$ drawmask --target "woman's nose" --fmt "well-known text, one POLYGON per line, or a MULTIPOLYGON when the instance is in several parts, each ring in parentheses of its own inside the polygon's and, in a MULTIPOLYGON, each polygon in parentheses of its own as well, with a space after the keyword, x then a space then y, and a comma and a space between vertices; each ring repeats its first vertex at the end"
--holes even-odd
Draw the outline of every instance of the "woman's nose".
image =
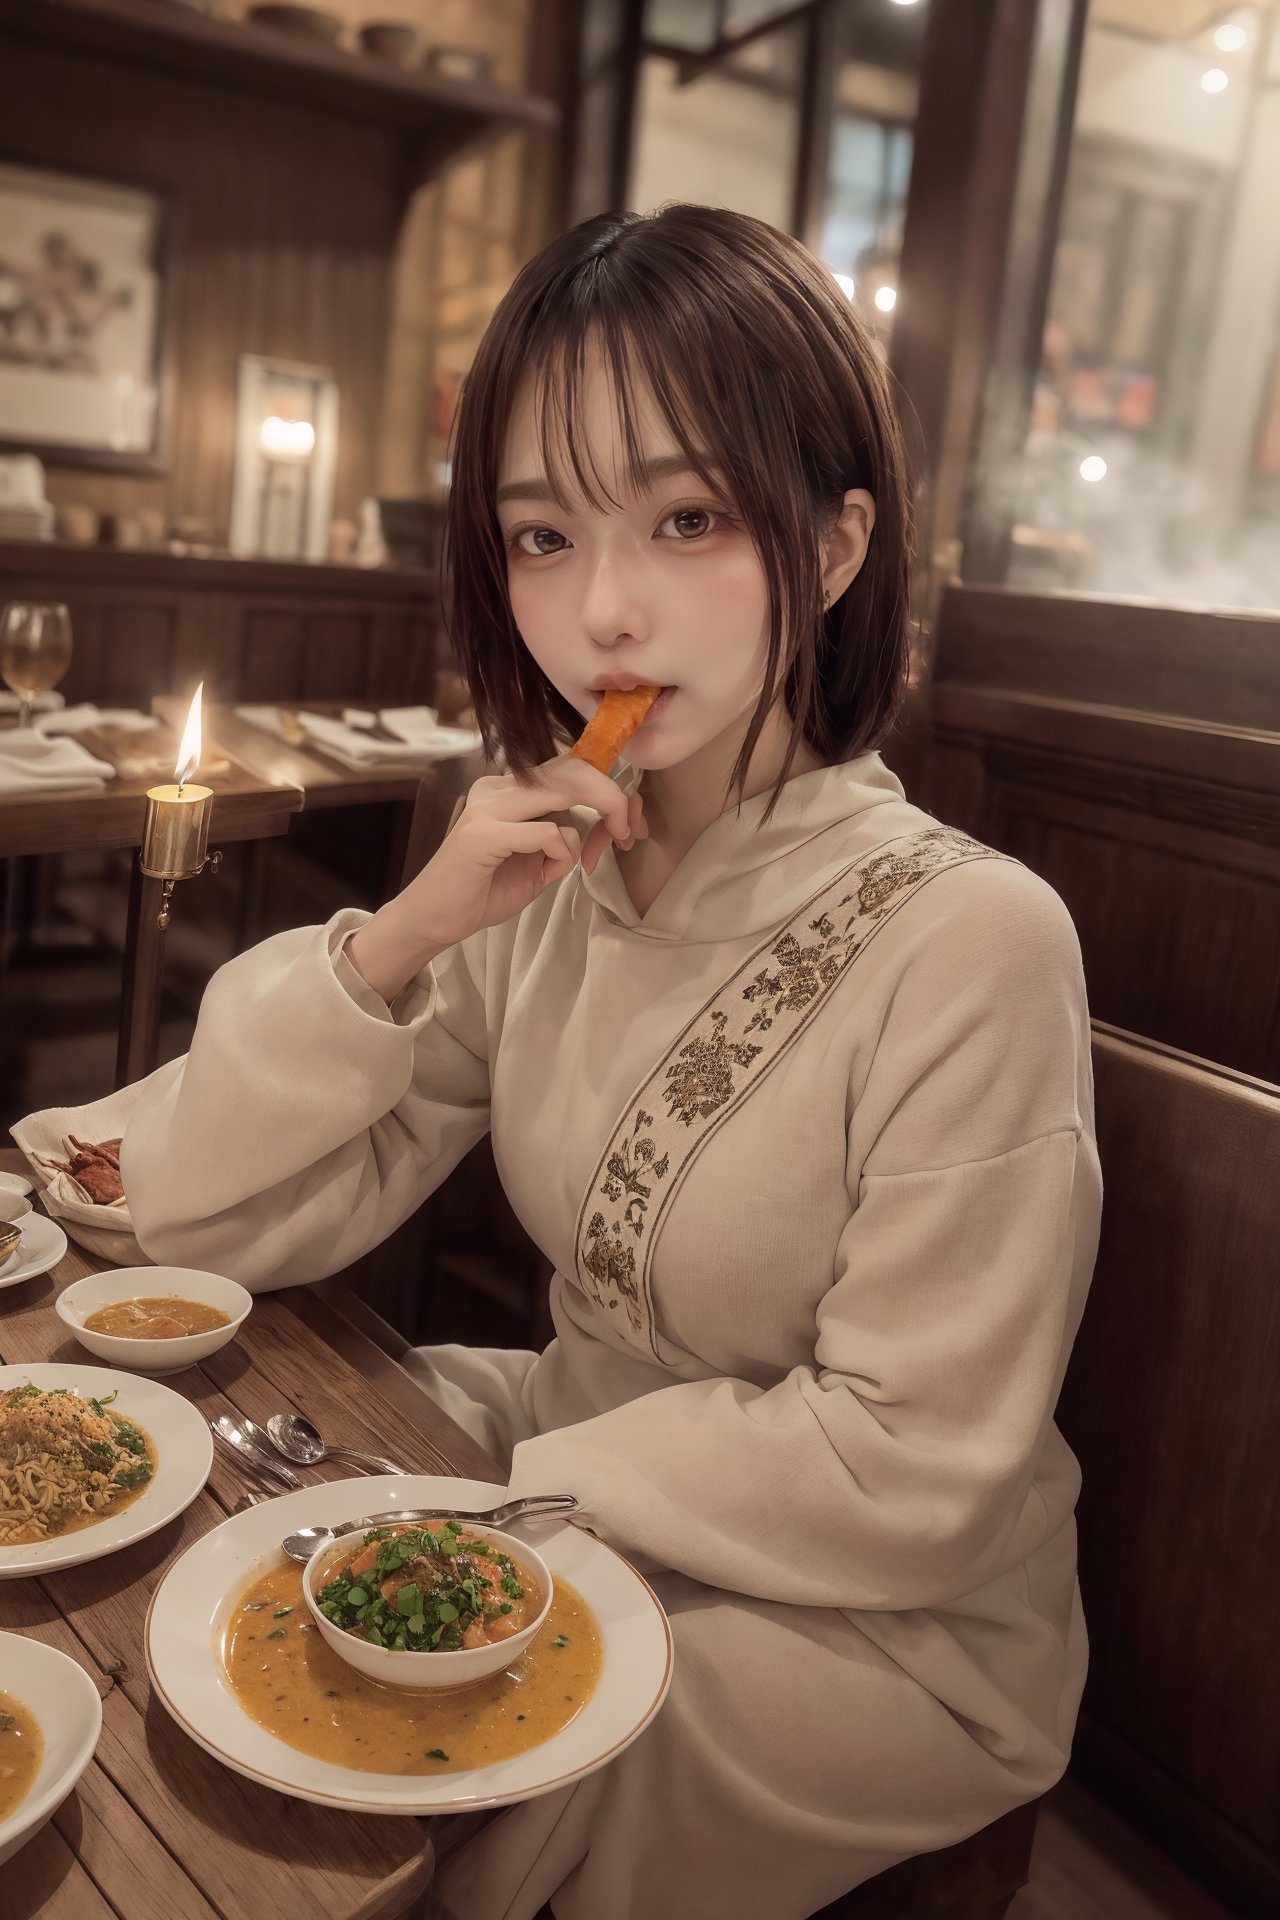
POLYGON ((581 612, 584 629, 593 641, 602 645, 611 645, 624 636, 642 640, 648 634, 648 621, 633 573, 616 555, 600 557, 592 566, 586 580, 581 612))

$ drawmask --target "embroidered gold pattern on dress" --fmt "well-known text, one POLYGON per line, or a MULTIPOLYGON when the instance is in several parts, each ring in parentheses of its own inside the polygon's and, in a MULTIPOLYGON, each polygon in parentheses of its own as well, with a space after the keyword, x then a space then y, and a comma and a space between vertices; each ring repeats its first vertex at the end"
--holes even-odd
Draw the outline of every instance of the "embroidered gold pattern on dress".
POLYGON ((628 1106, 592 1181, 579 1217, 577 1277, 588 1297, 612 1310, 623 1304, 627 1329, 658 1355, 648 1278, 654 1245, 664 1213, 706 1140, 795 1040, 884 920, 914 889, 943 868, 975 859, 1006 858, 952 829, 938 826, 907 835, 847 867, 814 895, 715 995, 689 1023, 673 1049, 653 1070, 628 1106), (654 1119, 655 1096, 667 1105, 667 1116, 654 1119), (608 1205, 587 1214, 597 1196, 608 1205), (770 1036, 761 1045, 749 1035, 770 1036))

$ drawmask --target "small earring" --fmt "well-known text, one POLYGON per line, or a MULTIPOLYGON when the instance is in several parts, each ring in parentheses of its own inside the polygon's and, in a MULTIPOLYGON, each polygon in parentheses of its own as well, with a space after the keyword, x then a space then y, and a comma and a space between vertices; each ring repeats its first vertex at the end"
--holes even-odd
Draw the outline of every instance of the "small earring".
POLYGON ((828 591, 824 593, 824 599, 823 603, 824 611, 828 610, 830 606, 830 592, 828 591))

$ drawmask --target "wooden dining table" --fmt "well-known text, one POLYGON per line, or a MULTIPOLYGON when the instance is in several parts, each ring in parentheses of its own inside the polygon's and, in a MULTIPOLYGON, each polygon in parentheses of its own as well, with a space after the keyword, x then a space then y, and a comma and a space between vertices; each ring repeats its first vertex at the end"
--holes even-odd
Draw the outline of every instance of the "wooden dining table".
MULTIPOLYGON (((345 765, 313 739, 292 742, 242 716, 235 705, 213 702, 203 709, 205 736, 214 748, 250 770, 263 781, 301 794, 301 809, 308 814, 338 808, 389 804, 395 812, 387 859, 384 890, 394 893, 414 877, 444 836, 458 792, 476 778, 482 766, 478 753, 426 763, 415 761, 407 749, 405 761, 377 761, 356 768, 345 765)), ((354 702, 319 699, 280 704, 277 710, 292 715, 304 711, 336 720, 354 702)), ((183 703, 171 695, 154 698, 151 711, 170 726, 179 723, 183 703)))
MULTIPOLYGON (((224 1767, 185 1734, 152 1695, 143 1645, 149 1599, 172 1562, 263 1484, 219 1447, 207 1485, 183 1514, 146 1540, 75 1568, 0 1582, 0 1630, 27 1634, 69 1655, 85 1668, 103 1700, 103 1730, 95 1755, 76 1788, 51 1819, 0 1871, 0 1914, 11 1920, 259 1920, 280 1914, 314 1920, 394 1920, 422 1909, 431 1883, 439 1823, 413 1817, 348 1814, 283 1796, 224 1767)), ((247 1415, 262 1425, 276 1410, 304 1412, 330 1441, 394 1456, 410 1470, 505 1482, 499 1465, 444 1414, 387 1349, 397 1341, 339 1278, 258 1296, 237 1338, 210 1358, 164 1382, 212 1420, 220 1413, 247 1415)), ((0 1292, 0 1363, 94 1364, 54 1313, 60 1290, 108 1264, 70 1244, 51 1272, 0 1292)), ((352 1469, 328 1462, 299 1472, 308 1480, 348 1478, 352 1469)), ((0 1171, 29 1172, 17 1151, 0 1151, 0 1171)))

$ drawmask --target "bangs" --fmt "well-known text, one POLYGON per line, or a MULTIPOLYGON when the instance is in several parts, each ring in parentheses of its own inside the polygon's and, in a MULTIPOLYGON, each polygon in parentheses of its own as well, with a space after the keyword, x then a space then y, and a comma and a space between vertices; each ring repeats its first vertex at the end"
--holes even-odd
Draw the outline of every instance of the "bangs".
POLYGON ((686 342, 669 341, 643 324, 643 317, 604 310, 580 323, 573 313, 556 337, 539 343, 542 358, 533 366, 535 435, 548 483, 560 511, 571 512, 577 498, 597 513, 625 508, 592 458, 582 418, 583 391, 591 358, 597 355, 605 373, 623 455, 620 472, 627 488, 636 494, 646 486, 647 470, 641 423, 649 399, 688 466, 711 492, 732 496, 731 451, 722 441, 724 423, 704 401, 699 404, 699 379, 679 381, 669 371, 673 348, 686 342))
POLYGON ((580 732, 583 719, 543 675, 521 640, 511 612, 497 499, 502 457, 514 412, 531 380, 534 432, 548 485, 562 511, 581 501, 597 512, 622 510, 612 488, 643 489, 647 476, 642 422, 657 417, 692 472, 736 513, 754 546, 768 584, 769 632, 764 686, 729 784, 740 788, 764 723, 781 694, 793 728, 778 792, 804 739, 827 761, 849 757, 886 734, 906 687, 906 500, 901 448, 887 383, 873 348, 833 278, 799 243, 757 221, 716 209, 675 206, 654 215, 602 216, 562 236, 525 268, 497 310, 461 391, 442 554, 442 594, 447 626, 490 751, 500 748, 514 772, 527 772, 580 732), (876 498, 876 526, 864 568, 834 609, 822 610, 822 544, 853 487, 866 487, 876 498), (592 362, 602 366, 614 406, 620 459, 613 480, 595 464, 583 418, 585 381, 592 362))

